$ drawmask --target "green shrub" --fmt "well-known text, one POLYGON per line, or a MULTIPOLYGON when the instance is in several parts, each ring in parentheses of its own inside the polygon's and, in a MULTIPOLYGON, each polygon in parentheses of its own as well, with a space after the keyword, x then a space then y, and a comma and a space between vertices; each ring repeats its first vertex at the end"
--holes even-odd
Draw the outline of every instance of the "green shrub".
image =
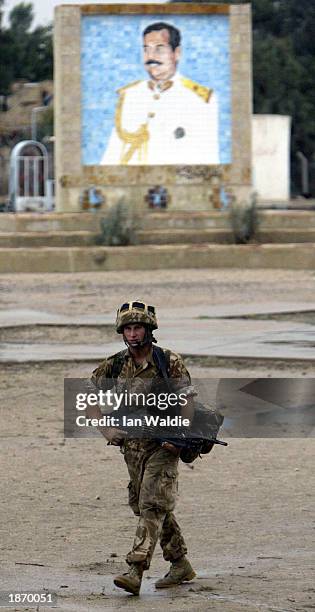
POLYGON ((101 227, 101 232, 96 239, 96 244, 107 246, 124 246, 134 244, 136 244, 136 220, 134 215, 130 212, 130 208, 123 201, 119 201, 116 205, 112 206, 108 211, 105 217, 101 219, 100 225, 101 227))
POLYGON ((236 202, 233 202, 230 211, 230 221, 234 237, 235 244, 246 244, 254 240, 255 240, 258 231, 259 221, 256 203, 257 203, 256 195, 254 193, 251 197, 250 204, 245 206, 240 205, 236 202))

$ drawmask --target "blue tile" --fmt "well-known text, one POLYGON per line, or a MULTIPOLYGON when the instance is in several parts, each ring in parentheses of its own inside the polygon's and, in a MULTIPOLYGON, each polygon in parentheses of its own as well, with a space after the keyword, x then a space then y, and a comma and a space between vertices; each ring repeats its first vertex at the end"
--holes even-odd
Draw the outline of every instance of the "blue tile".
POLYGON ((120 87, 135 80, 146 78, 147 74, 142 66, 142 30, 153 21, 165 21, 175 25, 181 30, 183 53, 179 69, 182 74, 198 82, 215 90, 219 98, 220 118, 220 158, 222 163, 229 163, 231 159, 231 115, 229 31, 229 17, 225 15, 157 15, 153 16, 139 15, 113 15, 83 16, 81 26, 81 75, 82 97, 82 160, 84 164, 99 164, 112 128, 117 97, 115 92, 120 87))

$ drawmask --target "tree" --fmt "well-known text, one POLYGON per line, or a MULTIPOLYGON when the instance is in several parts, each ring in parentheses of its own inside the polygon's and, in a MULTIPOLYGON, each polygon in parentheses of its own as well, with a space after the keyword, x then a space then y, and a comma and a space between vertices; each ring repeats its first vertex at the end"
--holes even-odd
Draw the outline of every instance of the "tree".
POLYGON ((29 34, 25 46, 25 62, 21 74, 21 78, 27 78, 28 80, 36 82, 53 78, 53 63, 52 59, 53 55, 52 26, 42 27, 44 26, 39 26, 29 34))
POLYGON ((314 154, 315 132, 315 103, 313 83, 313 76, 315 72, 315 61, 314 57, 315 47, 315 6, 308 0, 273 0, 253 0, 253 61, 254 83, 254 108, 256 113, 289 114, 292 118, 291 158, 293 167, 297 165, 297 152, 302 151, 310 160, 314 154))
POLYGON ((0 61, 0 95, 8 95, 10 88, 10 86, 14 79, 13 61, 13 43, 11 35, 8 31, 2 30, 0 27, 0 58, 5 58, 5 61, 0 61))
POLYGON ((0 30, 2 25, 2 21, 3 11, 2 11, 4 4, 4 0, 0 0, 0 30))
POLYGON ((34 18, 33 7, 34 6, 30 3, 27 4, 23 2, 16 6, 12 9, 9 15, 10 28, 14 33, 16 38, 24 37, 29 31, 32 24, 34 18))
MULTIPOLYGON (((35 82, 53 78, 53 59, 52 26, 41 26, 31 29, 34 17, 33 4, 22 2, 13 8, 9 15, 9 27, 2 30, 0 21, 0 57, 4 59, 0 64, 0 94, 6 95, 10 93, 10 87, 11 83, 18 79, 24 79, 35 82)), ((0 0, 0 16, 1 14, 1 8, 4 4, 4 0, 0 0)))
MULTIPOLYGON (((315 102, 313 81, 315 72, 315 7, 314 2, 307 0, 252 0, 253 28, 253 64, 254 86, 254 112, 260 114, 268 113, 275 114, 289 114, 292 118, 292 131, 291 154, 293 169, 297 162, 297 152, 301 151, 310 159, 314 159, 315 139, 315 102)), ((241 4, 239 0, 233 0, 232 4, 241 4)), ((225 0, 216 0, 218 4, 225 0)))
POLYGON ((7 94, 9 90, 9 86, 13 79, 13 71, 11 67, 12 61, 12 40, 11 36, 8 31, 3 29, 2 24, 3 10, 4 4, 4 0, 0 0, 0 94, 7 94))

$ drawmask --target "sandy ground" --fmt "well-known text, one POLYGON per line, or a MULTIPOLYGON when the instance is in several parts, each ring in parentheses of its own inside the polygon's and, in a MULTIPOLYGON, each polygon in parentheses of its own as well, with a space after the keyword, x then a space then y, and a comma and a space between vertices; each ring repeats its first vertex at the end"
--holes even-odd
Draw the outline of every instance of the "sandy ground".
POLYGON ((257 270, 193 270, 163 270, 149 271, 109 272, 66 274, 48 274, 0 275, 0 308, 19 307, 69 314, 115 312, 117 305, 129 299, 139 299, 153 303, 158 308, 186 306, 242 303, 247 304, 254 302, 274 300, 286 303, 307 302, 315 302, 315 271, 257 270))
MULTIPOLYGON (((150 611, 168 607, 175 612, 190 611, 251 612, 258 611, 289 612, 315 610, 314 566, 314 439, 230 439, 228 448, 216 448, 211 455, 194 463, 193 469, 180 464, 180 493, 176 513, 188 543, 190 559, 198 575, 194 582, 166 592, 155 592, 154 580, 168 570, 158 548, 138 599, 113 588, 112 576, 124 569, 124 557, 131 544, 136 523, 127 504, 127 474, 119 449, 108 448, 101 437, 81 440, 63 440, 63 377, 88 376, 94 364, 82 362, 78 364, 48 364, 2 365, 0 374, 1 412, 1 469, 3 484, 1 500, 1 590, 39 591, 45 588, 58 594, 57 610, 69 611, 133 610, 150 611)), ((260 301, 267 298, 287 302, 314 302, 314 274, 309 272, 190 271, 149 273, 97 274, 0 276, 1 308, 25 308, 70 314, 110 312, 129 296, 147 299, 161 306, 178 307, 179 302, 188 305, 260 301)), ((207 370, 191 365, 192 374, 213 377, 278 375, 275 368, 235 371, 227 367, 207 370)), ((281 376, 300 375, 295 367, 281 372, 281 376)), ((75 341, 71 329, 64 334, 75 341)), ((61 329, 55 341, 63 341, 61 329)), ((25 329, 23 339, 28 341, 25 329)))

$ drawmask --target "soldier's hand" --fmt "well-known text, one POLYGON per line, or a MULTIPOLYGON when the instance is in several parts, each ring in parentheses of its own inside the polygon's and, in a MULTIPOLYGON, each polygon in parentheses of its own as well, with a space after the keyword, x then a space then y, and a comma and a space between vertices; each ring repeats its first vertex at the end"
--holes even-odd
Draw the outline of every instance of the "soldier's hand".
POLYGON ((161 446, 170 452, 176 457, 179 456, 181 449, 173 444, 169 442, 165 441, 166 442, 163 442, 161 446))
POLYGON ((116 428, 106 428, 105 436, 108 441, 110 444, 120 446, 125 437, 125 433, 123 431, 116 428))
POLYGON ((101 410, 100 410, 99 406, 96 406, 88 405, 85 410, 85 414, 87 418, 94 419, 100 419, 102 416, 101 410))

